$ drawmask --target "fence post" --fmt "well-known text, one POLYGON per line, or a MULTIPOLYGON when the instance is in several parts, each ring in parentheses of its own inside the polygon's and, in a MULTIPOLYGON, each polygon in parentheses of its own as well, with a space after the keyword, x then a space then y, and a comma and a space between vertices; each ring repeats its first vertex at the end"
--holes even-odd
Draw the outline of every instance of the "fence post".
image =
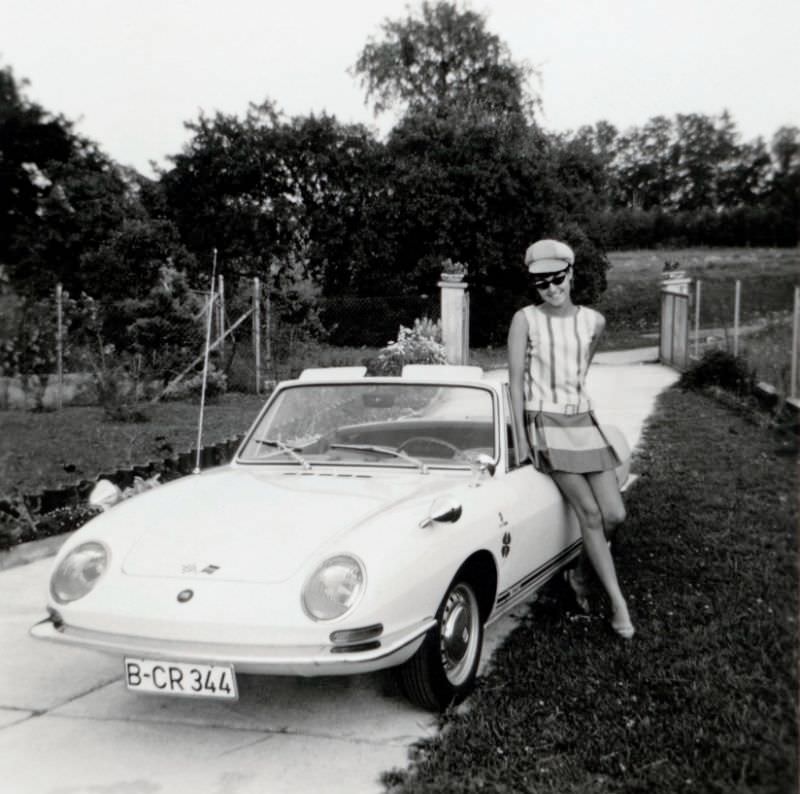
POLYGON ((271 294, 270 285, 266 284, 265 307, 265 353, 266 365, 270 372, 269 377, 276 380, 276 371, 273 364, 272 354, 271 331, 272 320, 271 315, 271 294))
POLYGON ((252 324, 253 336, 252 334, 255 365, 256 393, 259 396, 261 392, 261 368, 260 345, 260 318, 261 314, 260 307, 260 284, 258 276, 253 278, 253 320, 252 324))
MULTIPOLYGON (((221 273, 218 277, 218 295, 217 314, 218 320, 217 324, 218 330, 218 339, 224 340, 225 334, 225 307, 224 284, 224 277, 221 273)), ((220 366, 224 366, 225 346, 225 341, 220 341, 219 351, 220 357, 220 361, 224 363, 220 366)))
POLYGON ((739 335, 740 313, 741 291, 741 281, 737 279, 735 283, 735 294, 734 317, 734 327, 733 352, 734 356, 738 356, 739 346, 739 335))
POLYGON ((62 284, 59 282, 56 286, 57 324, 56 342, 57 370, 58 387, 57 404, 58 410, 63 409, 63 293, 62 284))
POLYGON ((695 306, 695 334, 694 351, 695 359, 700 359, 700 327, 701 305, 701 296, 702 292, 701 287, 701 279, 696 279, 695 306))
POLYGON ((793 321, 792 350, 790 382, 790 398, 794 400, 798 398, 798 357, 800 354, 800 287, 796 286, 794 290, 793 321))

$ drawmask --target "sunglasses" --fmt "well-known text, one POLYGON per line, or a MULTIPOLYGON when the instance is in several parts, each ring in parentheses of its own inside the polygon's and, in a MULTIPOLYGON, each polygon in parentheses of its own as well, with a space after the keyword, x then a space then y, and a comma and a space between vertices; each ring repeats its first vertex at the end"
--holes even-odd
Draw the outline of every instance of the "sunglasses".
POLYGON ((536 289, 541 290, 547 289, 551 284, 558 285, 563 283, 569 272, 569 267, 560 272, 549 276, 541 276, 534 279, 534 285, 536 289))

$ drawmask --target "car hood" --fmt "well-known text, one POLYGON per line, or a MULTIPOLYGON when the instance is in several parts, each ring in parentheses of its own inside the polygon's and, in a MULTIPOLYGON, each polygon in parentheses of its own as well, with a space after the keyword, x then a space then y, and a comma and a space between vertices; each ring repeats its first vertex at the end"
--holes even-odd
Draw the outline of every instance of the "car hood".
MULTIPOLYGON (((287 580, 314 557, 325 553, 326 545, 380 512, 385 520, 387 511, 416 498, 423 499, 419 520, 429 503, 424 499, 462 484, 465 474, 423 476, 413 471, 395 475, 359 476, 314 472, 265 473, 254 468, 232 467, 187 477, 135 497, 110 511, 108 518, 118 511, 128 528, 133 520, 142 526, 122 562, 123 573, 134 576, 205 578, 233 581, 271 583, 287 580)), ((344 542, 341 548, 327 549, 334 552, 356 552, 344 542)))

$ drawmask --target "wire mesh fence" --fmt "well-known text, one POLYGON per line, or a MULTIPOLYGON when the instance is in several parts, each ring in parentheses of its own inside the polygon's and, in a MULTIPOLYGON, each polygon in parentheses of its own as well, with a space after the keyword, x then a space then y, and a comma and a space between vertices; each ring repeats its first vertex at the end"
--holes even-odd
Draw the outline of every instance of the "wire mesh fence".
MULTIPOLYGON (((211 320, 209 365, 211 396, 216 388, 262 393, 271 382, 295 376, 305 367, 362 364, 397 335, 400 325, 411 326, 416 318, 440 319, 440 294, 407 296, 324 296, 275 290, 257 279, 217 278, 213 291, 188 291, 177 308, 175 296, 165 295, 144 314, 112 312, 99 324, 103 309, 99 302, 76 300, 57 289, 51 299, 18 309, 15 349, 8 348, 13 329, 7 316, 0 328, 0 408, 15 400, 26 407, 59 407, 65 402, 98 402, 104 397, 97 390, 109 390, 116 399, 166 399, 196 393, 201 385, 207 323, 211 320)), ((715 346, 747 357, 759 380, 770 382, 784 395, 798 397, 798 282, 794 273, 771 273, 768 277, 756 272, 736 279, 712 274, 694 279, 690 287, 689 354, 696 359, 715 346)), ((484 328, 496 323, 496 313, 486 313, 478 296, 471 303, 472 325, 484 328)), ((604 311, 611 325, 616 297, 609 293, 604 311)), ((518 296, 509 294, 505 323, 518 296)), ((652 315, 648 305, 639 305, 639 316, 652 315)), ((633 318, 635 306, 629 301, 623 308, 633 318)))
POLYGON ((353 351, 336 355, 335 348, 362 351, 362 357, 396 339, 400 325, 411 326, 417 317, 439 318, 439 295, 323 297, 267 288, 259 279, 218 279, 211 290, 187 290, 179 299, 168 293, 149 303, 106 306, 84 296, 75 300, 58 286, 51 298, 31 303, 20 300, 0 331, 0 407, 59 408, 66 402, 78 403, 155 401, 188 396, 200 389, 202 371, 206 369, 210 391, 225 389, 262 393, 272 382, 297 375, 304 366, 353 364, 353 351), (209 354, 206 362, 205 350, 208 341, 209 354))
POLYGON ((754 274, 735 279, 709 278, 695 279, 691 289, 692 305, 690 343, 691 353, 694 358, 700 358, 707 350, 721 348, 746 360, 758 379, 774 386, 780 394, 796 399, 798 395, 798 335, 800 331, 800 292, 796 276, 787 274, 768 277, 754 274))

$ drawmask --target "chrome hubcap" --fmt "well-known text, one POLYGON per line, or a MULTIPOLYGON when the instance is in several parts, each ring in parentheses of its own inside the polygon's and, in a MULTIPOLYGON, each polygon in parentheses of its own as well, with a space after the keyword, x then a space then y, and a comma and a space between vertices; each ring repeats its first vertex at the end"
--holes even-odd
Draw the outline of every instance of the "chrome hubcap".
POLYGON ((449 595, 442 615, 440 627, 440 654, 445 674, 452 685, 460 685, 468 676, 478 650, 475 640, 477 636, 479 615, 475 598, 471 590, 460 584, 449 595))

